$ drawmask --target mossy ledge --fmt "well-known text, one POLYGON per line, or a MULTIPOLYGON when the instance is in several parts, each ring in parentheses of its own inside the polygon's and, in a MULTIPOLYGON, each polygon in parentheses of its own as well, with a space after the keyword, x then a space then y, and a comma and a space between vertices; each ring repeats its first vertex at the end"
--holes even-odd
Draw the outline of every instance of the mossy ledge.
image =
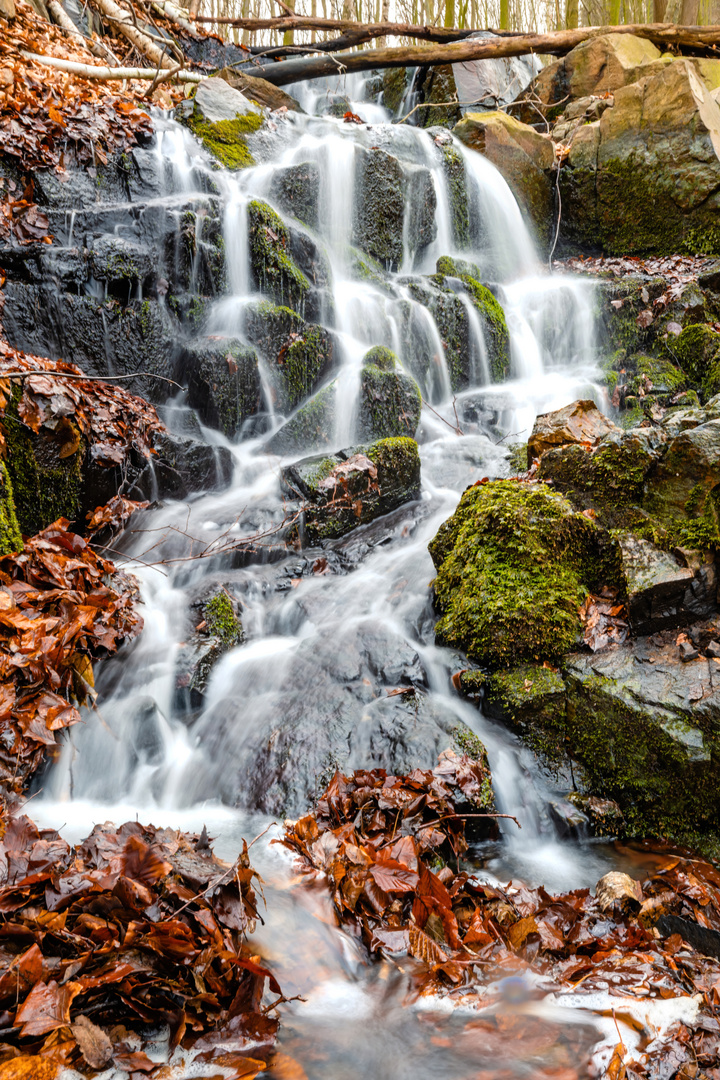
POLYGON ((200 139, 207 150, 221 166, 231 170, 243 169, 255 165, 255 160, 247 144, 248 136, 258 131, 264 123, 264 115, 254 112, 248 112, 233 119, 214 122, 207 121, 196 107, 186 121, 188 127, 200 139))
POLYGON ((304 311, 304 301, 311 284, 287 252, 289 241, 288 228, 276 212, 266 203, 260 200, 252 200, 248 207, 249 242, 251 267, 256 286, 274 299, 277 304, 286 306, 302 315, 304 311))

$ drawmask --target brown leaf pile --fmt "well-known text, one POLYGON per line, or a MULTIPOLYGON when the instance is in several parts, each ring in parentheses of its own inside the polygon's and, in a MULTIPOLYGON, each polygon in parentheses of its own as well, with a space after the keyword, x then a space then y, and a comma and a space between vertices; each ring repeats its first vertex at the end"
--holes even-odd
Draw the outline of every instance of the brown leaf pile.
POLYGON ((56 732, 81 720, 78 710, 71 702, 83 702, 93 688, 93 660, 111 654, 142 630, 143 621, 135 611, 136 590, 132 579, 115 571, 113 564, 100 558, 81 537, 67 531, 68 522, 61 519, 28 541, 21 553, 0 557, 0 778, 6 786, 21 788, 37 769, 47 753, 56 748, 56 732))
POLYGON ((54 56, 93 65, 102 63, 78 47, 56 27, 39 16, 25 0, 16 0, 17 16, 11 23, 3 21, 0 39, 0 68, 4 73, 0 86, 0 151, 16 162, 21 171, 42 168, 62 170, 72 162, 92 168, 107 161, 110 153, 130 147, 151 136, 153 129, 149 115, 138 107, 131 94, 118 94, 118 84, 97 83, 22 58, 23 51, 54 56))
POLYGON ((36 242, 53 243, 48 233, 50 221, 34 202, 34 183, 31 179, 22 191, 16 181, 0 177, 0 240, 4 243, 12 242, 23 245, 36 242))
POLYGON ((106 467, 113 467, 123 463, 132 448, 148 459, 152 453, 153 436, 165 430, 153 406, 141 398, 116 385, 84 377, 80 367, 61 361, 55 361, 22 353, 0 339, 0 410, 6 409, 14 393, 19 393, 17 412, 19 420, 36 434, 43 428, 56 434, 66 445, 67 455, 78 449, 78 435, 86 439, 92 461, 106 467), (9 378, 9 373, 36 372, 20 380, 9 378), (63 373, 75 377, 62 379, 63 373))
POLYGON ((74 850, 54 830, 40 832, 26 816, 9 818, 0 847, 0 1019, 0 1076, 54 1077, 61 1067, 76 1067, 89 1077, 110 1066, 136 1076, 161 1077, 166 1066, 155 1064, 141 1047, 149 1030, 170 1027, 170 1048, 192 1048, 192 1058, 208 1063, 208 1075, 216 1074, 212 1064, 226 1066, 234 1077, 253 1077, 264 1069, 275 1040, 277 1022, 259 1008, 266 984, 279 996, 277 980, 252 956, 246 941, 259 915, 246 843, 234 867, 215 859, 204 832, 200 837, 131 822, 119 827, 100 825, 74 850))
POLYGON ((625 606, 617 600, 617 589, 606 587, 598 597, 590 593, 578 611, 583 625, 583 636, 585 644, 594 652, 612 644, 623 643, 629 634, 629 625, 626 618, 627 614, 625 606))
MULTIPOLYGON (((595 897, 586 888, 556 895, 520 884, 497 886, 485 883, 461 867, 456 855, 464 850, 464 817, 456 816, 454 799, 435 772, 386 777, 379 771, 334 777, 316 812, 287 827, 284 843, 299 855, 302 870, 326 874, 339 922, 359 931, 370 951, 410 957, 417 990, 451 992, 460 1001, 463 989, 484 1006, 503 1001, 502 977, 529 974, 548 991, 609 991, 616 997, 665 999, 700 993, 704 1005, 693 1028, 677 1022, 664 1040, 650 1030, 642 1031, 640 1058, 627 1065, 619 1057, 611 1074, 617 1080, 720 1079, 720 958, 720 919, 720 872, 703 860, 671 855, 657 857, 655 874, 612 897, 612 891, 599 887, 595 897), (422 827, 429 808, 436 818, 430 829, 422 827), (439 783, 444 790, 441 807, 436 804, 439 783), (700 946, 694 940, 695 933, 706 934, 700 946)), ((546 1074, 572 1080, 589 1075, 583 1062, 575 1061, 573 1067, 546 1074)), ((488 1037, 501 1035, 502 1015, 472 1022, 488 1027, 488 1037)), ((455 779, 472 763, 460 758, 455 779)))

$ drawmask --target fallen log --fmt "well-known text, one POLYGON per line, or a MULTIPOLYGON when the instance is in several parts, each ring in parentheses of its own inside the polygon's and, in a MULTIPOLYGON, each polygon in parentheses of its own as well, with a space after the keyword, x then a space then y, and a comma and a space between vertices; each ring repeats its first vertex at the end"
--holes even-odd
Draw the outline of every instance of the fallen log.
MULTIPOLYGON (((157 78, 158 74, 157 68, 126 67, 110 68, 98 66, 88 65, 52 56, 31 53, 22 51, 21 55, 25 58, 65 72, 98 81, 152 80, 157 78)), ((177 77, 180 82, 188 82, 199 83, 206 76, 184 69, 177 70, 171 69, 167 71, 161 71, 158 82, 171 77, 177 77)))
POLYGON ((152 6, 158 13, 168 18, 193 37, 199 38, 196 27, 188 20, 185 13, 169 0, 151 0, 152 6))
POLYGON ((174 67, 176 62, 171 54, 171 50, 177 47, 169 39, 166 47, 162 48, 138 27, 132 20, 127 10, 121 7, 113 0, 93 0, 93 6, 118 29, 118 30, 141 54, 158 67, 174 67))
POLYGON ((371 49, 335 56, 317 56, 286 60, 256 68, 254 74, 279 86, 330 75, 397 67, 426 67, 480 60, 518 56, 530 53, 563 55, 589 38, 611 33, 628 33, 650 40, 659 47, 677 47, 698 51, 715 51, 720 45, 720 26, 700 27, 684 27, 667 24, 649 24, 586 28, 539 34, 528 34, 485 39, 474 39, 430 46, 407 46, 379 49, 371 49))

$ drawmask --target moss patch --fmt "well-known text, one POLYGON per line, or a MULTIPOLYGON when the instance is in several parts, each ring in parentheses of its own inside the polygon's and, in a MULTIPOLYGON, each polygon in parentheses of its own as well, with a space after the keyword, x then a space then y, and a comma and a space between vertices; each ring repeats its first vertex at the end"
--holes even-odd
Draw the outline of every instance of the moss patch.
POLYGON ((453 517, 445 522, 429 547, 436 568, 435 601, 441 616, 436 628, 437 639, 444 644, 463 649, 474 661, 494 666, 507 666, 522 660, 559 658, 571 649, 581 629, 578 610, 591 587, 608 574, 608 551, 614 547, 591 521, 574 511, 568 501, 542 484, 508 480, 476 485, 466 490, 453 517))
POLYGON ((236 613, 235 607, 229 595, 224 591, 220 591, 208 600, 203 609, 203 613, 207 626, 207 633, 218 639, 223 651, 227 650, 244 641, 242 622, 236 613))
POLYGON ((364 440, 407 435, 413 437, 419 423, 422 403, 421 393, 413 378, 401 371, 394 353, 385 347, 375 347, 366 354, 361 374, 361 385, 359 419, 359 437, 364 440))
POLYGON ((234 120, 224 120, 213 123, 206 121, 196 107, 186 122, 191 131, 200 139, 205 147, 223 167, 233 170, 243 169, 255 165, 255 160, 247 145, 247 137, 257 131, 264 124, 264 118, 260 113, 249 112, 244 115, 238 115, 234 120))
POLYGON ((248 207, 249 242, 252 273, 257 287, 272 296, 276 303, 287 306, 302 315, 305 297, 310 287, 309 281, 286 251, 289 245, 289 232, 283 221, 269 205, 259 200, 253 200, 248 207))
POLYGON ((23 547, 22 537, 17 518, 12 485, 5 463, 0 463, 0 555, 5 555, 22 551, 23 547))

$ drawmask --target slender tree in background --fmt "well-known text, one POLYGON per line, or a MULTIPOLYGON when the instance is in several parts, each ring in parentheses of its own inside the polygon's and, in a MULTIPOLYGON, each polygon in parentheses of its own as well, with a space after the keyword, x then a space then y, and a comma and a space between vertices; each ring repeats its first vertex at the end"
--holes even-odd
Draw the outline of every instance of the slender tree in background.
POLYGON ((565 24, 567 29, 578 29, 579 21, 578 0, 566 0, 566 13, 565 24))

